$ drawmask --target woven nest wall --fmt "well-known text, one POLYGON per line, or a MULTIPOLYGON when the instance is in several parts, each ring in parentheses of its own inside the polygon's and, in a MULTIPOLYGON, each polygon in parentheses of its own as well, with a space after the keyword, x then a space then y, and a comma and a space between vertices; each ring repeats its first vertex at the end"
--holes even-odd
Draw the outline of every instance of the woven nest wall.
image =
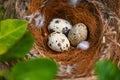
MULTIPOLYGON (((41 54, 54 59, 58 62, 61 64, 59 65, 71 66, 76 65, 76 66, 72 71, 64 73, 65 75, 66 73, 68 77, 68 73, 71 77, 72 74, 79 76, 86 75, 93 66, 93 65, 98 57, 99 54, 97 53, 100 51, 101 45, 101 37, 103 29, 103 25, 100 13, 99 11, 94 4, 83 0, 75 7, 72 6, 68 4, 69 3, 65 0, 54 0, 47 3, 46 3, 44 7, 40 8, 38 12, 34 14, 34 16, 31 20, 30 24, 29 25, 30 29, 35 37, 36 43, 40 51, 40 55, 41 54), (67 20, 73 25, 80 22, 84 23, 88 28, 88 36, 87 40, 90 44, 90 48, 86 50, 75 49, 77 48, 75 47, 70 47, 69 51, 65 52, 59 53, 56 52, 51 50, 47 45, 47 41, 49 33, 48 32, 47 27, 52 19, 54 19, 55 18, 62 18, 67 20), (44 20, 45 20, 42 26, 37 26, 36 21, 40 16, 44 16, 44 20)), ((33 9, 32 7, 31 9, 33 9)), ((41 21, 40 19, 39 21, 41 21)))
POLYGON ((100 1, 107 7, 109 8, 116 13, 116 14, 120 19, 120 0, 98 0, 100 1))
POLYGON ((102 47, 100 53, 100 58, 98 59, 103 60, 110 60, 114 62, 118 65, 119 68, 120 66, 120 53, 119 55, 120 51, 120 15, 119 11, 120 9, 120 5, 118 5, 120 2, 119 0, 108 0, 102 1, 104 0, 98 0, 101 2, 93 1, 92 1, 97 7, 100 11, 102 14, 104 23, 103 26, 104 24, 103 34, 102 38, 103 37, 102 43, 103 41, 102 47))
MULTIPOLYGON (((26 15, 31 15, 30 17, 28 16, 29 20, 29 30, 31 31, 35 38, 35 44, 34 48, 39 52, 35 54, 39 55, 37 56, 49 57, 56 60, 59 64, 60 68, 58 75, 59 78, 67 78, 72 77, 72 78, 84 76, 92 75, 91 72, 93 70, 95 62, 99 60, 109 60, 113 61, 120 67, 120 41, 120 31, 119 8, 120 10, 118 3, 120 3, 120 1, 118 0, 117 1, 113 0, 97 0, 99 1, 93 0, 81 0, 75 6, 68 2, 71 0, 31 0, 28 5, 28 3, 27 2, 28 10, 27 14, 24 12, 18 15, 19 18, 23 19, 26 15), (80 22, 84 23, 87 26, 88 30, 88 36, 87 40, 90 44, 90 45, 89 49, 85 50, 76 49, 76 48, 71 46, 69 50, 70 51, 59 53, 53 51, 47 46, 47 42, 49 34, 47 28, 47 27, 52 19, 54 19, 55 18, 62 18, 67 20, 73 25, 80 22), (110 5, 105 5, 108 4, 110 5)), ((20 13, 20 6, 17 6, 17 12, 20 13)))

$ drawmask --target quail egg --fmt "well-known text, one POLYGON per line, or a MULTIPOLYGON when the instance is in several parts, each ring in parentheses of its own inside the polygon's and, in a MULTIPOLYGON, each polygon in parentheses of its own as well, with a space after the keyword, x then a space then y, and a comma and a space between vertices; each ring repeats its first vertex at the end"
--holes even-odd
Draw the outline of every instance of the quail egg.
POLYGON ((72 27, 72 26, 67 20, 59 18, 56 18, 52 20, 48 26, 48 29, 49 33, 56 32, 61 32, 66 35, 67 35, 69 31, 72 27))
POLYGON ((70 47, 70 43, 66 36, 63 34, 58 32, 54 32, 50 34, 48 38, 48 44, 49 48, 53 50, 54 51, 61 52, 68 51, 69 47, 70 47))
POLYGON ((75 25, 74 25, 71 30, 70 30, 68 34, 68 38, 72 46, 76 46, 81 42, 85 40, 86 40, 88 31, 87 30, 86 24, 85 26, 83 23, 79 23, 75 25))

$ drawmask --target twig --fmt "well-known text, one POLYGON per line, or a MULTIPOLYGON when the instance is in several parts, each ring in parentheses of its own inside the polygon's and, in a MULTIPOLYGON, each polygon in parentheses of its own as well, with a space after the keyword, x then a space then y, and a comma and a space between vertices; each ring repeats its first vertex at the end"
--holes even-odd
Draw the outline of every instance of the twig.
POLYGON ((120 47, 120 44, 114 40, 108 37, 107 38, 107 39, 114 43, 118 46, 120 47))

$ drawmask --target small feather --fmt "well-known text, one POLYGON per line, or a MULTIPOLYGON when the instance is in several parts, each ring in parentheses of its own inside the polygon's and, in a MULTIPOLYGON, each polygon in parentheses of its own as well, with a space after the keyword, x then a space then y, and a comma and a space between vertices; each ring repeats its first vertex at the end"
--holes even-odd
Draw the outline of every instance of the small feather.
POLYGON ((83 50, 87 50, 89 47, 89 42, 87 41, 84 41, 80 42, 77 46, 77 48, 83 50))

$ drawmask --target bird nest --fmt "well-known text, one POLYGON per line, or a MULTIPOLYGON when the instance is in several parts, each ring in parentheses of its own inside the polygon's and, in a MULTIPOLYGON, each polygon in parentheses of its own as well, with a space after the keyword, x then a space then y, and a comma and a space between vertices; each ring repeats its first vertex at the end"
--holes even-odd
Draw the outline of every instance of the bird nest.
MULTIPOLYGON (((96 1, 92 0, 94 1, 80 0, 78 3, 74 4, 69 1, 71 0, 49 0, 51 1, 43 0, 31 0, 28 5, 28 11, 27 15, 31 15, 26 17, 29 18, 29 25, 28 29, 31 31, 35 38, 35 48, 38 52, 37 55, 45 57, 49 57, 57 61, 58 62, 60 67, 59 66, 60 72, 59 70, 58 77, 60 78, 79 77, 83 76, 90 75, 96 61, 105 59, 110 60, 111 60, 117 63, 119 67, 120 61, 119 57, 120 55, 117 53, 120 53, 120 43, 119 45, 120 39, 120 29, 119 24, 120 26, 119 19, 114 14, 112 15, 108 14, 107 10, 104 7, 102 3, 101 4, 96 1), (60 18, 64 19, 68 21, 73 25, 74 25, 81 22, 82 23, 83 23, 87 26, 88 30, 88 36, 86 40, 90 43, 90 47, 86 50, 77 49, 76 47, 71 46, 69 50, 69 51, 59 53, 54 51, 49 48, 47 44, 49 33, 47 28, 51 20, 55 18, 60 18)), ((20 4, 16 4, 18 13, 19 11, 20 6, 17 6, 20 4)), ((23 20, 23 16, 19 18, 22 18, 23 20)), ((17 0, 19 1, 21 0, 17 0)))

